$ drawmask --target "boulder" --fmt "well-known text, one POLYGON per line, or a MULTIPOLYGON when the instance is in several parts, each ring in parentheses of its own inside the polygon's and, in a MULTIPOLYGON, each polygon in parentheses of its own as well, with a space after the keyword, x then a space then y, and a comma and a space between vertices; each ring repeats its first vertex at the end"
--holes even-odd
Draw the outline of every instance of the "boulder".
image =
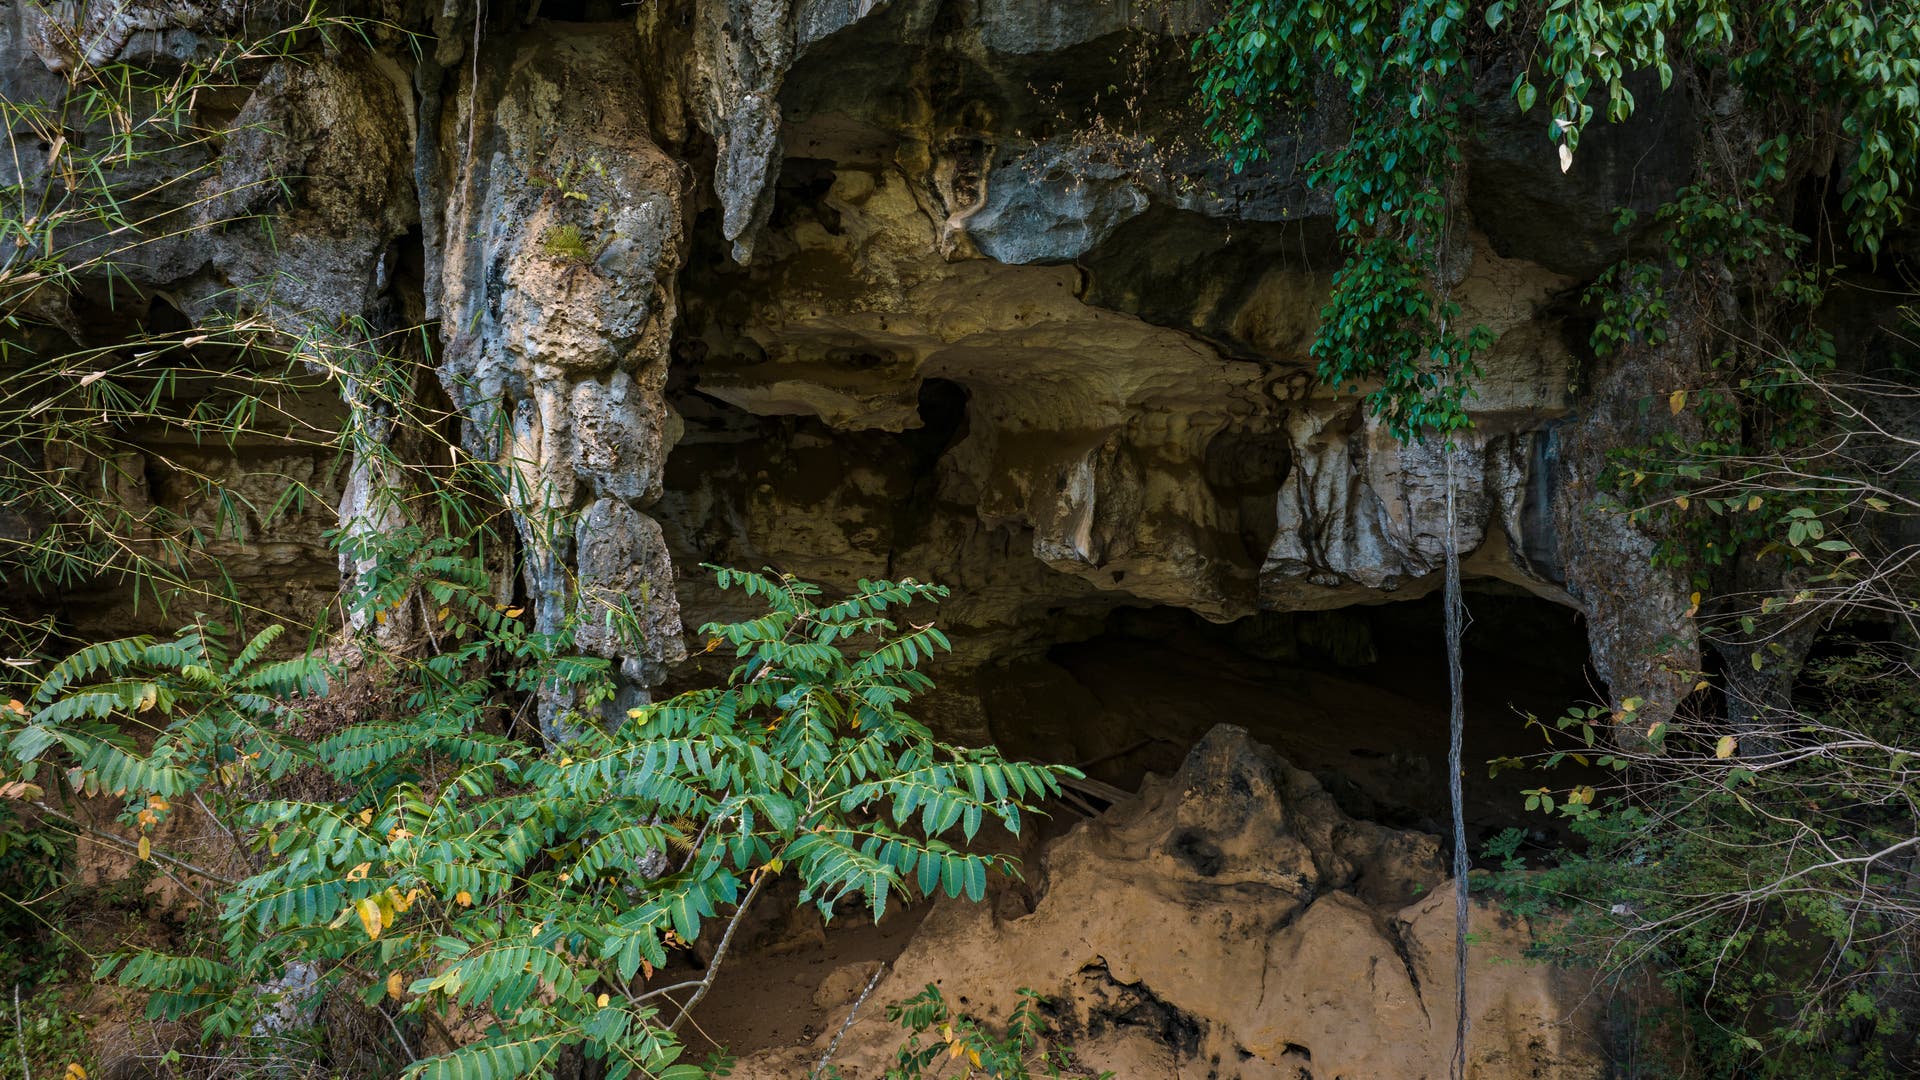
MULTIPOLYGON (((1316 781, 1234 727, 1221 724, 1199 741, 1180 770, 1057 840, 1043 855, 1031 910, 941 900, 870 997, 872 1002, 900 1001, 931 982, 955 1009, 998 1023, 1011 1012, 1023 986, 1055 1000, 1049 1011, 1080 1065, 1126 1077, 1205 1075, 1234 1080, 1319 1076, 1445 1078, 1455 1031, 1454 883, 1446 879, 1437 838, 1351 819, 1316 781)), ((1587 1080, 1605 1073, 1597 1017, 1584 1003, 1589 984, 1583 975, 1525 961, 1531 927, 1475 899, 1468 973, 1469 1073, 1482 1080, 1587 1080)), ((880 1077, 902 1035, 869 1003, 842 1038, 832 1060, 852 1080, 880 1077)), ((836 1006, 815 1045, 767 1051, 743 1061, 733 1075, 749 1080, 804 1076, 847 1014, 850 972, 820 1004, 836 1006)))

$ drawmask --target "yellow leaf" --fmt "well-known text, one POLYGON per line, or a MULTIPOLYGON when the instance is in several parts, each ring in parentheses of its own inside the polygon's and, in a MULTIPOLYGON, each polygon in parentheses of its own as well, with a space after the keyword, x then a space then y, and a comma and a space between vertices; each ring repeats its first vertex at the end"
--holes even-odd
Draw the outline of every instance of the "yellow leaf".
POLYGON ((466 890, 460 890, 455 897, 455 903, 461 907, 467 907, 471 905, 473 901, 471 893, 466 890))
POLYGON ((524 609, 519 607, 514 607, 506 610, 504 614, 508 618, 517 618, 522 614, 524 609))
POLYGON ((654 973, 654 969, 650 962, 644 959, 640 962, 644 979, 651 979, 654 973))
POLYGON ((1684 388, 1671 392, 1668 402, 1670 413, 1676 415, 1686 407, 1688 393, 1684 388))
POLYGON ((88 1075, 85 1069, 78 1063, 69 1063, 66 1067, 64 1075, 64 1080, 87 1080, 88 1075))
POLYGON ((384 625, 388 620, 388 616, 386 611, 383 609, 375 612, 375 618, 376 624, 384 625))
POLYGON ((1733 735, 1728 735, 1720 738, 1717 745, 1715 753, 1716 758, 1723 759, 1731 757, 1735 751, 1738 742, 1733 735))
POLYGON ((20 715, 26 715, 28 711, 22 702, 17 699, 9 699, 6 707, 11 711, 20 715))
POLYGON ((353 906, 353 910, 360 920, 370 940, 377 940, 385 925, 382 912, 376 899, 369 897, 357 901, 353 906))
POLYGON ((373 810, 369 808, 361 811, 357 817, 358 823, 363 826, 370 824, 373 818, 373 810))
POLYGON ((976 1050, 968 1049, 968 1056, 972 1065, 976 1068, 982 1067, 982 1062, 979 1054, 976 1050))
POLYGON ((1681 510, 1687 510, 1691 502, 1687 496, 1682 495, 1675 498, 1675 505, 1681 510))
POLYGON ((446 621, 450 614, 450 608, 446 606, 441 606, 436 613, 436 619, 440 621, 446 621))
POLYGON ((1695 591, 1690 596, 1690 606, 1686 614, 1687 617, 1692 617, 1697 614, 1702 600, 1702 595, 1699 591, 1695 591))
POLYGON ((604 1008, 610 1004, 610 995, 606 993, 601 993, 596 1000, 597 1007, 604 1008))
POLYGON ((951 1058, 958 1058, 968 1049, 961 1043, 957 1041, 951 1044, 950 1055, 951 1058))
POLYGON ((1749 500, 1747 504, 1747 509, 1749 512, 1758 510, 1763 504, 1762 498, 1758 495, 1754 495, 1749 500))
POLYGON ((347 881, 356 881, 365 879, 369 874, 371 865, 370 862, 363 862, 350 869, 345 877, 347 881))
POLYGON ((1710 685, 1709 681, 1705 679, 1701 679, 1694 685, 1693 690, 1696 692, 1708 689, 1710 685))
POLYGON ((1630 697, 1621 701, 1620 708, 1621 711, 1630 713, 1637 710, 1638 706, 1642 703, 1642 699, 1635 697, 1630 697))
POLYGON ((137 847, 137 854, 140 861, 150 861, 151 857, 151 846, 149 838, 143 835, 139 839, 137 847))
POLYGON ((398 1000, 403 996, 405 983, 401 973, 397 971, 390 974, 386 981, 386 989, 389 997, 398 1000))

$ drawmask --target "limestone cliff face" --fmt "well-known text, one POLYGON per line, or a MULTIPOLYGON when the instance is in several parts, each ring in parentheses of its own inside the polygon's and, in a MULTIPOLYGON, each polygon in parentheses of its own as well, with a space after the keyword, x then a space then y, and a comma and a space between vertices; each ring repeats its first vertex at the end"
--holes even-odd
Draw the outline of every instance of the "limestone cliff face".
MULTIPOLYGON (((640 612, 643 641, 588 635, 587 648, 622 659, 636 693, 658 683, 682 655, 682 608, 701 620, 724 609, 690 571, 699 560, 761 564, 827 580, 907 573, 952 584, 963 659, 1007 660, 1071 622, 1129 604, 1182 606, 1213 620, 1416 596, 1434 587, 1444 546, 1446 486, 1471 575, 1508 581, 1587 614, 1596 664, 1616 695, 1674 696, 1650 651, 1691 662, 1681 586, 1644 568, 1648 540, 1594 506, 1593 480, 1645 393, 1682 377, 1683 347, 1597 366, 1586 356, 1572 298, 1627 242, 1608 226, 1613 206, 1653 206, 1685 181, 1694 147, 1685 91, 1664 95, 1628 126, 1599 128, 1568 176, 1527 125, 1492 118, 1470 147, 1466 206, 1445 268, 1467 317, 1496 332, 1469 432, 1453 451, 1397 444, 1348 397, 1315 384, 1308 348, 1337 258, 1324 197, 1306 189, 1301 163, 1342 138, 1337 116, 1303 115, 1278 130, 1266 164, 1229 175, 1197 135, 1184 47, 1215 13, 1209 5, 675 0, 626 16, 590 2, 500 7, 479 26, 461 5, 376 12, 434 45, 414 51, 395 32, 260 71, 203 213, 277 210, 276 233, 200 233, 154 249, 137 280, 197 308, 232 301, 232 283, 278 281, 247 302, 280 315, 437 320, 437 365, 473 453, 502 462, 517 482, 527 589, 544 624, 582 596, 640 612), (297 176, 290 194, 257 182, 278 173, 297 176)), ((86 57, 191 55, 201 36, 260 18, 246 5, 204 2, 10 8, 6 40, 24 90, 86 57)), ((350 473, 342 518, 379 522, 350 473)))
MULTIPOLYGON (((1214 620, 1417 596, 1438 584, 1449 482, 1456 491, 1455 531, 1473 574, 1518 585, 1589 615, 1596 664, 1615 692, 1671 702, 1675 689, 1651 658, 1657 646, 1682 667, 1693 660, 1681 586, 1646 569, 1649 541, 1593 506, 1605 451, 1648 421, 1627 412, 1650 387, 1678 380, 1684 349, 1597 367, 1586 354, 1573 298, 1625 244, 1598 206, 1655 206, 1685 181, 1693 151, 1688 100, 1679 92, 1602 139, 1565 177, 1534 131, 1495 124, 1476 141, 1448 274, 1468 317, 1498 334, 1476 402, 1476 427, 1452 452, 1398 445, 1354 401, 1315 384, 1308 349, 1337 259, 1326 202, 1303 184, 1301 163, 1342 138, 1337 117, 1306 115, 1280 130, 1265 166, 1239 176, 1226 173, 1195 134, 1184 45, 1215 13, 1205 4, 902 4, 799 6, 750 32, 790 34, 790 48, 760 51, 736 111, 692 110, 720 148, 710 178, 724 245, 706 239, 686 269, 673 401, 689 418, 678 460, 701 463, 669 486, 661 511, 671 546, 722 561, 767 561, 803 574, 914 573, 957 585, 966 650, 981 660, 1017 655, 1035 623, 1140 602, 1185 607, 1214 620), (741 169, 738 147, 776 115, 783 167, 741 169)), ((747 22, 698 5, 680 86, 736 83, 747 22), (734 30, 718 50, 705 26, 723 16, 734 30)))
MULTIPOLYGON (((1610 228, 1615 206, 1653 207, 1687 181, 1696 127, 1684 86, 1646 106, 1630 124, 1592 130, 1567 175, 1532 124, 1489 118, 1474 138, 1445 273, 1468 318, 1495 332, 1470 431, 1453 448, 1399 445, 1348 396, 1317 384, 1308 350, 1338 260, 1325 196, 1307 189, 1302 163, 1344 138, 1339 116, 1307 114, 1279 126, 1265 164, 1230 175, 1197 136, 1185 49, 1217 13, 1209 2, 1142 5, 1101 0, 655 0, 633 8, 594 0, 499 0, 487 5, 369 0, 376 29, 297 62, 263 63, 237 103, 247 133, 227 141, 206 190, 181 194, 177 213, 271 213, 274 226, 198 231, 154 247, 130 280, 194 318, 224 304, 338 328, 427 325, 442 391, 463 416, 462 444, 512 477, 525 590, 543 626, 580 601, 636 612, 638 638, 591 627, 582 647, 620 661, 632 697, 662 685, 686 656, 686 628, 733 613, 697 564, 769 565, 820 581, 907 575, 954 586, 942 617, 957 645, 932 717, 959 737, 991 736, 968 672, 1088 634, 1114 609, 1159 604, 1215 620, 1415 598, 1438 586, 1452 488, 1455 535, 1471 578, 1503 582, 1585 614, 1594 663, 1614 694, 1670 706, 1681 688, 1663 666, 1698 667, 1683 584, 1648 567, 1651 540, 1597 507, 1595 484, 1608 449, 1647 434, 1641 399, 1685 383, 1687 338, 1600 364, 1586 351, 1577 295, 1629 242, 1610 228)), ((191 56, 206 36, 271 16, 236 0, 0 7, 6 92, 58 93, 57 73, 89 60, 191 56)), ((1450 1023, 1408 993, 1417 978, 1448 978, 1421 905, 1346 893, 1262 909, 1263 926, 1306 953, 1326 946, 1304 926, 1351 926, 1359 955, 1314 960, 1380 971, 1366 1009, 1383 1037, 1424 1048, 1450 1023)), ((234 553, 242 582, 319 593, 337 578, 314 519, 234 553)), ((1277 1070, 1293 1048, 1273 1019, 1203 1003, 1221 1022, 1206 1052, 1256 1054, 1277 1070)), ((1060 979, 1107 980, 1087 993, 1134 993, 1117 957, 1088 946, 1059 959, 1060 979)), ((363 464, 333 485, 347 527, 386 528, 363 464)), ((1353 1075, 1389 1075, 1362 1038, 1323 1052, 1353 1075)), ((1157 994, 1206 997, 1178 972, 1150 978, 1157 994)), ((1163 811, 1150 808, 1076 843, 1096 846, 1163 811)), ((1549 1075, 1576 1075, 1584 1058, 1549 1047, 1549 1075)), ((1318 863, 1343 841, 1328 838, 1299 868, 1352 882, 1318 863)))

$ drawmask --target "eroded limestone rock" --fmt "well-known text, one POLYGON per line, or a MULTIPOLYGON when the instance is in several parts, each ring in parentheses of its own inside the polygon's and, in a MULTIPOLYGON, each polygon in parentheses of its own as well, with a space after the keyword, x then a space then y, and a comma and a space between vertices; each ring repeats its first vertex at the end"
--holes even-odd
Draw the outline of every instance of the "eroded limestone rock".
MULTIPOLYGON (((1337 109, 1276 122, 1266 161, 1233 175, 1198 134, 1185 47, 1218 14, 1216 5, 1005 4, 958 8, 925 0, 662 0, 626 21, 553 22, 499 9, 478 25, 453 4, 392 14, 436 39, 419 55, 376 28, 373 51, 346 44, 300 64, 262 64, 224 153, 166 163, 208 173, 196 222, 270 213, 275 229, 203 229, 144 247, 131 272, 197 317, 231 303, 331 325, 330 348, 363 346, 342 324, 387 329, 438 316, 443 384, 471 422, 466 448, 510 467, 536 617, 549 630, 581 595, 645 613, 646 640, 591 645, 652 682, 681 654, 677 600, 712 616, 728 609, 690 578, 699 559, 762 563, 836 583, 858 574, 911 574, 956 584, 964 665, 1010 657, 1116 605, 1180 605, 1215 619, 1420 595, 1438 582, 1448 458, 1391 441, 1351 398, 1315 386, 1310 349, 1338 255, 1325 193, 1308 190, 1302 163, 1345 138, 1337 109), (752 429, 749 458, 695 471, 668 497, 667 457, 697 399, 742 413, 693 433, 709 450, 752 429), (959 400, 942 437, 886 464, 861 459, 928 427, 928 398, 959 400), (585 558, 580 524, 590 513, 635 546, 585 558), (802 459, 832 472, 794 486, 802 459), (299 177, 283 200, 274 175, 299 177)), ((1647 602, 1642 531, 1594 511, 1603 457, 1652 385, 1680 385, 1688 358, 1677 345, 1588 372, 1572 298, 1624 242, 1611 231, 1612 204, 1653 205, 1677 188, 1692 155, 1689 90, 1683 86, 1625 126, 1603 130, 1565 176, 1536 132, 1494 117, 1467 150, 1466 206, 1447 270, 1465 316, 1497 334, 1452 470, 1455 534, 1471 573, 1514 582, 1589 614, 1597 665, 1616 690, 1668 701, 1682 689, 1650 656, 1689 666, 1685 594, 1665 579, 1647 602)), ((177 62, 250 15, 244 4, 123 2, 7 9, 0 47, 31 62, 4 75, 10 93, 57 89, 57 72, 105 57, 177 62)), ((382 481, 364 461, 348 473, 340 520, 383 529, 398 519, 373 501, 382 481)))
POLYGON ((465 165, 446 172, 471 178, 453 190, 443 276, 446 347, 440 374, 449 396, 466 415, 469 450, 502 464, 510 477, 537 626, 556 630, 576 600, 587 602, 582 646, 605 657, 631 659, 642 684, 656 680, 658 666, 684 655, 674 594, 658 528, 643 511, 660 496, 664 458, 676 423, 662 396, 683 251, 683 173, 654 142, 634 35, 602 26, 589 29, 549 27, 528 34, 497 60, 503 79, 497 97, 464 105, 484 112, 486 137, 465 163, 467 125, 456 119, 443 134, 445 153, 465 165), (607 610, 636 612, 648 633, 636 641, 605 631, 607 610))
MULTIPOLYGON (((1446 881, 1436 838, 1349 819, 1317 783, 1232 727, 1220 726, 1198 743, 1179 772, 1053 843, 1037 872, 1044 883, 1030 912, 1001 913, 995 905, 938 904, 871 997, 893 1002, 935 982, 950 1004, 983 1017, 1004 1018, 1021 986, 1058 998, 1062 1033, 1084 1065, 1126 1077, 1196 1074, 1243 1080, 1314 1076, 1444 1077, 1453 1039, 1453 883, 1446 881)), ((1469 1069, 1475 1077, 1588 1079, 1605 1071, 1596 1019, 1583 1005, 1580 975, 1520 961, 1530 928, 1475 901, 1471 957, 1469 1069)), ((843 1038, 833 1060, 853 1079, 879 1077, 901 1035, 869 1004, 843 1038)), ((743 1062, 734 1075, 751 1079, 801 1076, 825 1047, 821 1044, 763 1053, 743 1062)))

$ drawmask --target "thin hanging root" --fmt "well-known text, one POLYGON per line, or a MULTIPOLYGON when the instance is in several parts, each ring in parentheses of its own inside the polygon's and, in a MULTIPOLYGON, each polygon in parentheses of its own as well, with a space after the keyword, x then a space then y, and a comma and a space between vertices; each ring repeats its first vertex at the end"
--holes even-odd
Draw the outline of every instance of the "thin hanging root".
POLYGON ((1453 847, 1452 868, 1455 882, 1456 934, 1456 1033, 1449 1075, 1455 1080, 1466 1080, 1466 1047, 1470 1023, 1467 1010, 1467 940, 1469 925, 1468 875, 1470 871, 1464 817, 1463 740, 1464 714, 1461 642, 1467 618, 1461 594, 1455 516, 1453 446, 1447 445, 1445 452, 1446 503, 1445 564, 1445 628, 1450 690, 1449 786, 1453 847))

